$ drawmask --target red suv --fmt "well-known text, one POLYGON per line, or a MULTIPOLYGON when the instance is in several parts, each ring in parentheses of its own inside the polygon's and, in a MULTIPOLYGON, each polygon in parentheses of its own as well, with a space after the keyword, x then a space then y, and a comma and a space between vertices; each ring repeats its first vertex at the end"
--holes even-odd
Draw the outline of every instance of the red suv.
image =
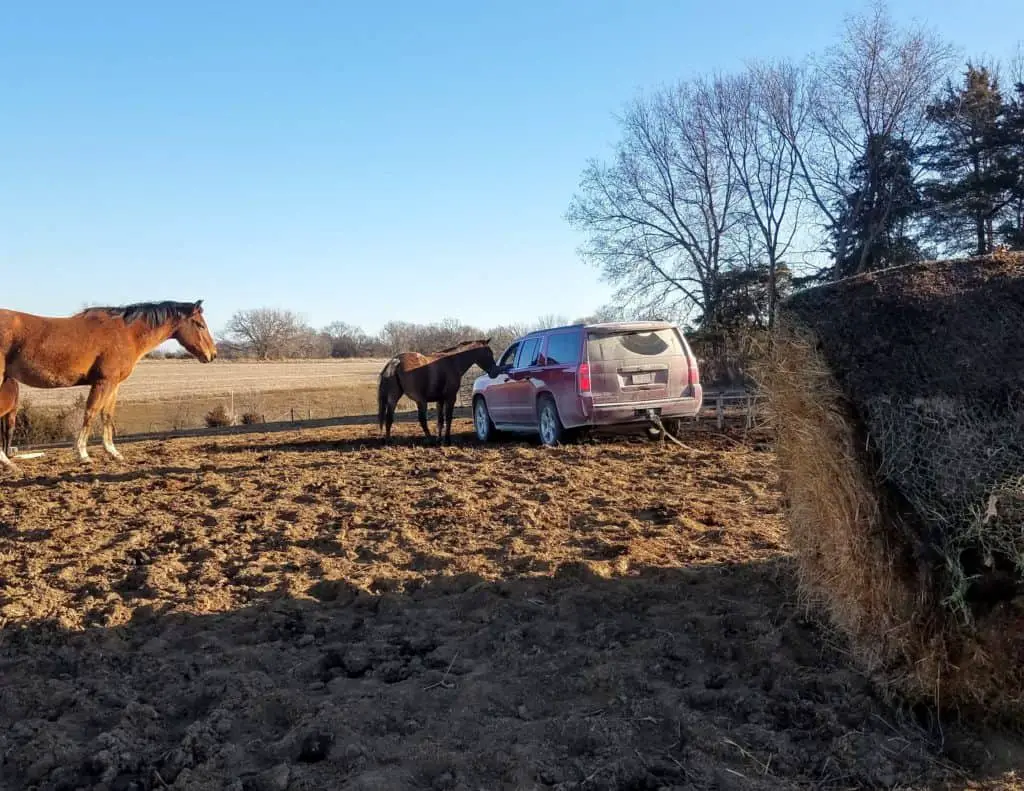
POLYGON ((498 431, 538 434, 545 445, 556 445, 568 430, 585 427, 652 427, 652 414, 657 414, 668 431, 677 432, 680 419, 695 416, 702 406, 702 393, 697 362, 683 334, 670 322, 624 322, 620 323, 581 324, 537 331, 514 341, 499 359, 495 377, 484 375, 474 381, 472 403, 477 438, 486 442, 498 431))

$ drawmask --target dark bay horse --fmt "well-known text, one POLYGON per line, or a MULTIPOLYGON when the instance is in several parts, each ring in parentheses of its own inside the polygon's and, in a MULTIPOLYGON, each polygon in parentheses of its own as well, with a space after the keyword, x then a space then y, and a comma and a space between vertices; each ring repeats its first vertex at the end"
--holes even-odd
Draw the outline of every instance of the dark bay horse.
POLYGON ((16 380, 8 378, 4 380, 0 386, 0 452, 9 457, 14 433, 16 426, 20 387, 16 380))
MULTIPOLYGON (((77 437, 77 451, 83 463, 90 460, 86 447, 90 425, 99 412, 103 418, 103 447, 113 458, 123 458, 113 443, 113 417, 118 389, 144 355, 167 340, 174 339, 202 362, 211 362, 217 355, 216 346, 205 321, 200 300, 194 303, 169 301, 131 304, 126 306, 89 308, 69 317, 44 317, 8 310, 0 310, 0 381, 9 377, 31 387, 60 388, 88 385, 90 390, 86 403, 83 425, 77 437)), ((0 451, 0 464, 13 467, 5 452, 0 451)))
POLYGON ((400 353, 389 360, 380 374, 378 389, 378 412, 379 428, 385 432, 385 441, 389 441, 396 403, 404 394, 417 404, 419 422, 426 436, 431 439, 426 416, 428 402, 438 403, 438 442, 451 442, 450 435, 453 410, 463 376, 474 363, 491 376, 495 375, 496 363, 488 339, 463 342, 447 349, 428 355, 411 352, 400 353))

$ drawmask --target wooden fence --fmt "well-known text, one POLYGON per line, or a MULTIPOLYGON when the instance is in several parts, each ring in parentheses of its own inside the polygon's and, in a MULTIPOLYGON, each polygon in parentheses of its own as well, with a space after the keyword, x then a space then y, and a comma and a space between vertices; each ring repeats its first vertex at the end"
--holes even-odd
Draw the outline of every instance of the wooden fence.
POLYGON ((724 429, 727 420, 742 420, 745 430, 752 430, 757 424, 762 405, 761 400, 757 394, 749 391, 734 390, 730 391, 712 391, 704 393, 703 406, 696 418, 698 423, 712 416, 719 430, 724 429))

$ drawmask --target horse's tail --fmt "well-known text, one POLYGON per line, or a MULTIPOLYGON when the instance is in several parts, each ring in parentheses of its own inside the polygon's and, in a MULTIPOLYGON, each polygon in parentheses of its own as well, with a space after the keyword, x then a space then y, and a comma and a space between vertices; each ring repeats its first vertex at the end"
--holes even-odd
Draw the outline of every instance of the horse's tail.
POLYGON ((391 359, 386 363, 379 376, 378 389, 378 420, 379 430, 383 431, 388 407, 390 391, 396 388, 400 387, 397 377, 397 370, 399 362, 397 357, 391 359))
POLYGON ((378 422, 379 430, 383 432, 387 406, 387 397, 385 381, 383 371, 379 377, 378 390, 378 422))

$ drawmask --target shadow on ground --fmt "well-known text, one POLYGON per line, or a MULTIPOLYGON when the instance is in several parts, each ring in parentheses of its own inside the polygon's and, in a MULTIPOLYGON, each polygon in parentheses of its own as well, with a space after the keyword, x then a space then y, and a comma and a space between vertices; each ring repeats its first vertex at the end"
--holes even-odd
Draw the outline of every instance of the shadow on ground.
POLYGON ((997 761, 978 739, 947 723, 943 741, 879 700, 868 683, 791 604, 791 569, 782 560, 678 569, 640 568, 627 577, 599 577, 585 563, 563 564, 553 576, 488 581, 469 573, 414 583, 396 579, 391 591, 376 596, 340 580, 315 582, 307 599, 273 595, 242 609, 202 617, 140 604, 124 626, 66 631, 45 620, 0 630, 0 773, 4 788, 203 789, 609 789, 966 788, 971 779, 1007 786, 997 761))

